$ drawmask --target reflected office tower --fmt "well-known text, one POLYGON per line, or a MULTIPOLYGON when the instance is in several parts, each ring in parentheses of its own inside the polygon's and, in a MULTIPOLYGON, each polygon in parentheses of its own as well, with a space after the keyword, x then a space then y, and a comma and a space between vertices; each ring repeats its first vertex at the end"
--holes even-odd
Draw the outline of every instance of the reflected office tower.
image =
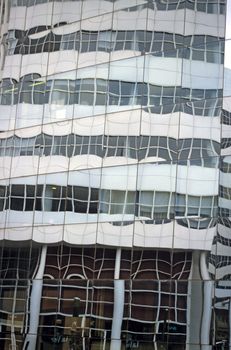
POLYGON ((226 0, 1 0, 0 11, 0 350, 124 350, 136 348, 142 350, 231 350, 231 317, 231 103, 227 89, 230 73, 224 74, 226 0))

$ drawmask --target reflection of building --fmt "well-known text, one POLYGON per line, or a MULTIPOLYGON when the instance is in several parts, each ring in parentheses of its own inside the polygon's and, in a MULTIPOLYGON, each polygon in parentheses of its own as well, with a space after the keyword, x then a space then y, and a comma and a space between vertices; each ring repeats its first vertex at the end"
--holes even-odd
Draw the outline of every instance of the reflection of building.
POLYGON ((224 51, 225 1, 157 0, 86 0, 82 1, 4 0, 1 4, 1 41, 0 150, 1 292, 1 349, 112 349, 169 349, 210 350, 215 343, 228 341, 230 304, 230 183, 229 179, 230 113, 228 98, 223 99, 223 61, 224 51), (73 316, 74 297, 80 298, 79 317, 73 316))

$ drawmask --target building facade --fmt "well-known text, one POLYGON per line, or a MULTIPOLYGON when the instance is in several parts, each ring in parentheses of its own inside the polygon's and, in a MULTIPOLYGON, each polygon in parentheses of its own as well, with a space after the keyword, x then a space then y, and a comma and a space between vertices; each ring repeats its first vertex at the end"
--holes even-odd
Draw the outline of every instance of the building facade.
POLYGON ((89 350, 151 349, 156 350, 206 350, 231 348, 231 229, 231 105, 225 85, 224 60, 226 13, 226 0, 2 0, 0 6, 0 159, 0 349, 27 350, 89 350))

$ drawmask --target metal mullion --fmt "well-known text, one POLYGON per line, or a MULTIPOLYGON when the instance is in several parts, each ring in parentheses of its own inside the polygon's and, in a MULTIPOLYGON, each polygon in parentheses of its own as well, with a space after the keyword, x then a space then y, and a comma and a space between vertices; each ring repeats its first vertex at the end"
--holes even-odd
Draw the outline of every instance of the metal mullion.
POLYGON ((64 135, 65 139, 65 157, 68 157, 68 150, 69 140, 69 136, 70 134, 66 135, 64 135))
MULTIPOLYGON (((63 136, 62 134, 60 137, 59 135, 59 140, 58 151, 58 155, 61 156, 61 154, 63 143, 63 138, 62 140, 63 136)), ((53 139, 53 134, 52 137, 53 139)))
POLYGON ((198 217, 202 216, 201 215, 201 210, 203 202, 202 197, 203 199, 203 196, 199 196, 200 200, 198 211, 197 215, 198 213, 198 217))
POLYGON ((45 210, 45 196, 46 188, 47 184, 45 183, 41 186, 43 186, 41 196, 41 211, 44 212, 45 210))
MULTIPOLYGON (((165 36, 165 32, 161 32, 163 33, 161 41, 161 48, 160 52, 161 52, 163 56, 165 52, 164 48, 165 36)), ((167 3, 166 6, 168 5, 167 3)))
POLYGON ((152 40, 151 45, 150 49, 151 47, 151 52, 155 52, 155 44, 159 42, 159 41, 155 39, 155 33, 156 32, 152 31, 152 40))
MULTIPOLYGON (((94 84, 93 82, 94 87, 93 94, 93 106, 92 104, 93 110, 96 105, 97 88, 97 78, 95 77, 93 78, 94 84)), ((88 90, 88 92, 92 93, 93 92, 88 90)))
POLYGON ((65 211, 67 211, 67 203, 71 201, 71 210, 69 211, 73 212, 73 202, 72 198, 73 200, 72 190, 72 186, 67 184, 66 189, 66 193, 65 202, 66 200, 65 207, 65 211), (70 190, 71 187, 71 191, 70 190), (71 192, 71 194, 69 193, 71 192))
POLYGON ((4 190, 3 203, 3 210, 1 211, 4 211, 8 209, 9 207, 9 184, 8 186, 4 186, 4 190), (7 203, 7 199, 8 201, 8 208, 6 207, 7 203))
POLYGON ((174 295, 175 302, 174 304, 175 308, 174 306, 175 320, 175 322, 178 322, 178 318, 177 315, 178 317, 177 310, 178 310, 177 306, 178 296, 179 296, 177 292, 177 282, 179 282, 179 280, 174 280, 171 282, 173 282, 175 286, 175 290, 174 293, 170 293, 173 295, 174 295))
POLYGON ((122 105, 121 104, 121 95, 122 91, 121 86, 121 80, 118 80, 119 88, 119 97, 118 106, 122 105))
POLYGON ((101 32, 99 29, 97 32, 96 30, 96 34, 97 36, 95 40, 96 44, 95 48, 97 49, 95 49, 97 53, 99 50, 99 33, 101 32))
POLYGON ((200 157, 202 166, 204 166, 204 162, 203 151, 203 143, 201 138, 200 140, 200 157))
MULTIPOLYGON (((160 106, 164 107, 163 106, 163 86, 161 86, 161 90, 160 99, 160 106)), ((164 51, 163 50, 163 52, 164 52, 164 51)))
POLYGON ((23 203, 23 207, 22 211, 24 212, 25 211, 26 201, 26 186, 24 183, 23 187, 24 185, 24 190, 23 203))
MULTIPOLYGON (((180 196, 184 196, 185 202, 185 210, 183 216, 186 217, 188 216, 188 193, 184 193, 186 194, 181 195, 183 194, 179 194, 180 196)), ((180 207, 181 209, 181 204, 180 207)))
MULTIPOLYGON (((176 86, 174 86, 173 88, 173 103, 175 106, 176 102, 176 86)), ((171 98, 172 96, 167 96, 171 98)))
POLYGON ((170 217, 171 210, 172 196, 172 192, 169 192, 169 197, 168 206, 167 215, 167 219, 171 218, 170 217))
POLYGON ((155 201, 154 200, 156 191, 151 191, 152 193, 152 202, 151 215, 151 219, 154 219, 154 205, 155 201))
MULTIPOLYGON (((125 50, 126 42, 126 30, 123 30, 124 34, 123 41, 122 39, 123 46, 122 50, 124 51, 125 50)), ((121 40, 121 39, 120 38, 120 40, 121 40)))
POLYGON ((108 209, 108 213, 106 213, 110 215, 111 213, 111 202, 112 194, 112 190, 110 189, 111 190, 107 190, 105 191, 109 191, 109 198, 108 209))
POLYGON ((70 93, 71 95, 70 90, 70 79, 68 79, 67 82, 66 86, 67 90, 65 92, 65 88, 64 90, 60 90, 61 92, 64 91, 62 92, 67 93, 67 101, 66 105, 69 105, 70 99, 70 93))
POLYGON ((150 83, 149 82, 145 83, 143 81, 143 84, 146 84, 147 88, 147 103, 149 107, 151 105, 150 98, 150 86, 149 88, 150 83))
POLYGON ((104 156, 104 148, 103 146, 104 136, 103 134, 101 135, 97 135, 97 153, 98 151, 101 152, 102 150, 102 159, 104 156), (101 143, 100 141, 101 139, 101 143))
MULTIPOLYGON (((188 152, 188 156, 186 160, 187 161, 189 161, 191 158, 192 152, 193 154, 193 139, 195 138, 190 138, 191 142, 191 144, 188 152)), ((188 149, 186 147, 185 145, 185 149, 188 149)))
MULTIPOLYGON (((214 215, 215 204, 215 197, 213 194, 212 199, 212 204, 210 214, 211 218, 215 218, 214 217, 213 213, 214 215)), ((217 206, 218 208, 218 205, 217 206)))
MULTIPOLYGON (((58 148, 59 146, 57 147, 55 144, 54 139, 55 136, 53 135, 51 135, 52 140, 51 143, 50 151, 50 155, 55 155, 54 151, 56 147, 58 148)), ((49 144, 46 144, 46 138, 44 138, 45 140, 45 145, 44 150, 49 147, 49 144)), ((47 135, 48 137, 50 136, 48 135, 47 135)))
POLYGON ((124 216, 126 214, 126 210, 125 210, 127 202, 127 195, 128 191, 127 188, 124 192, 123 190, 124 194, 124 198, 123 207, 122 215, 124 216))
POLYGON ((82 34, 82 30, 80 27, 79 34, 80 39, 79 42, 79 51, 81 54, 82 50, 82 45, 83 41, 82 37, 83 35, 82 34))
POLYGON ((81 142, 79 146, 80 147, 80 151, 79 155, 82 155, 83 144, 84 140, 84 136, 83 135, 79 136, 81 135, 78 136, 81 137, 81 142))
POLYGON ((12 141, 9 147, 9 156, 12 157, 13 156, 13 152, 14 148, 13 145, 14 147, 14 139, 12 135, 11 137, 9 138, 13 140, 12 141))
POLYGON ((131 156, 131 152, 130 141, 132 136, 126 135, 125 138, 125 146, 124 153, 126 157, 126 158, 130 158, 131 156))
POLYGON ((110 52, 114 52, 115 51, 116 43, 116 31, 112 29, 106 31, 109 32, 110 32, 111 42, 110 52))
POLYGON ((172 152, 173 154, 174 150, 171 152, 169 144, 169 136, 167 136, 167 148, 169 157, 171 162, 173 161, 172 152))
MULTIPOLYGON (((67 186, 60 186, 59 202, 58 208, 58 212, 60 212, 61 205, 62 201, 62 199, 66 201, 64 202, 66 202, 67 195, 67 186), (64 199, 63 197, 63 190, 64 192, 66 188, 66 191, 64 199)), ((66 203, 65 204, 64 208, 65 207, 66 210, 66 203)))
MULTIPOLYGON (((25 140, 25 155, 27 156, 28 155, 29 147, 29 139, 28 136, 25 140)), ((12 156, 14 153, 14 145, 13 144, 13 149, 12 156)), ((12 143, 14 144, 14 142, 12 143)))
POLYGON ((4 153, 3 143, 4 141, 3 140, 5 139, 0 139, 0 157, 2 157, 4 153))
POLYGON ((2 151, 4 158, 6 155, 6 140, 8 139, 4 138, 6 139, 2 139, 4 140, 2 144, 2 147, 3 151, 2 151))
POLYGON ((97 151, 98 153, 98 135, 93 135, 95 138, 95 140, 92 144, 92 146, 89 147, 92 147, 93 146, 94 154, 98 156, 97 151))
POLYGON ((35 143, 35 137, 34 135, 31 139, 30 148, 31 146, 32 155, 31 153, 32 157, 34 155, 35 143))
POLYGON ((159 157, 160 145, 160 136, 153 136, 157 138, 157 148, 156 151, 157 149, 156 155, 157 153, 157 157, 159 157))
MULTIPOLYGON (((51 104, 53 96, 53 91, 55 83, 55 81, 53 78, 52 80, 48 80, 47 82, 51 81, 50 87, 49 96, 47 103, 50 104, 51 104)), ((48 90, 47 91, 48 93, 48 90)), ((46 91, 45 92, 46 94, 46 91)))
POLYGON ((108 143, 109 135, 107 135, 103 134, 102 137, 102 152, 103 158, 107 157, 108 151, 108 143))
POLYGON ((147 158, 149 154, 151 140, 151 136, 149 133, 148 138, 148 142, 145 154, 145 158, 147 158))
POLYGON ((72 209, 71 212, 75 212, 74 199, 74 190, 72 185, 68 185, 71 187, 71 192, 70 196, 71 206, 72 209))
POLYGON ((73 146, 72 155, 71 153, 70 158, 74 156, 75 156, 76 141, 77 137, 76 139, 76 134, 73 133, 73 132, 71 133, 73 136, 73 146))
POLYGON ((88 147, 86 147, 87 149, 87 153, 85 154, 89 155, 90 153, 90 146, 91 136, 92 135, 88 136, 85 135, 86 138, 88 138, 86 144, 84 145, 88 147))

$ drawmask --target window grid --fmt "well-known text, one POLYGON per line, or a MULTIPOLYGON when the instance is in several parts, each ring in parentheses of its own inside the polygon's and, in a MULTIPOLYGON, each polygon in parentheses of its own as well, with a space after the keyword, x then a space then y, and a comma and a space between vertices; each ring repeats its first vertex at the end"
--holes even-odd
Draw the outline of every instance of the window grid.
POLYGON ((159 136, 148 136, 144 135, 136 136, 121 136, 99 135, 84 136, 71 134, 60 136, 42 134, 29 138, 21 138, 15 135, 5 139, 0 139, 0 157, 11 156, 11 157, 22 156, 30 156, 34 155, 41 156, 45 156, 58 155, 68 157, 91 154, 101 157, 126 157, 140 160, 151 157, 157 157, 162 159, 174 161, 178 157, 181 161, 189 159, 194 160, 201 160, 200 165, 211 167, 213 165, 214 159, 218 157, 219 153, 219 145, 216 141, 205 139, 180 139, 178 140, 171 138, 159 136))
POLYGON ((226 199, 231 200, 231 188, 230 188, 220 185, 219 188, 219 196, 226 199))
POLYGON ((222 112, 221 119, 221 123, 225 125, 231 125, 231 112, 228 111, 223 109, 222 112))
POLYGON ((216 255, 210 254, 208 260, 209 258, 209 263, 210 263, 215 266, 216 269, 226 266, 231 265, 231 258, 230 256, 216 255))
MULTIPOLYGON (((207 35, 202 35, 184 36, 179 34, 164 32, 154 32, 141 30, 125 31, 114 30, 100 31, 80 31, 61 35, 57 35, 52 32, 44 36, 37 39, 30 39, 31 29, 26 30, 28 31, 10 30, 5 36, 5 42, 7 46, 7 55, 20 54, 24 55, 44 52, 48 52, 64 50, 76 50, 80 52, 91 52, 100 51, 111 52, 121 50, 133 50, 143 52, 151 53, 156 56, 169 57, 176 57, 222 64, 224 61, 224 41, 223 39, 207 35)), ((47 27, 42 26, 37 29, 38 33, 43 30, 47 31, 47 27)), ((33 30, 36 30, 34 26, 33 30)))
MULTIPOLYGON (((220 0, 218 4, 211 0, 187 0, 189 1, 181 0, 174 0, 176 1, 168 0, 147 0, 144 4, 140 5, 132 6, 125 8, 123 8, 119 11, 138 11, 147 8, 154 10, 165 11, 170 11, 183 9, 187 9, 201 12, 212 13, 216 13, 225 14, 225 6, 226 4, 225 0, 220 0)), ((28 6, 26 7, 34 6, 38 4, 48 3, 53 0, 10 0, 10 7, 23 6, 28 6)), ((118 0, 104 0, 113 3, 118 0)), ((59 2, 65 2, 69 0, 55 0, 59 2)), ((80 0, 70 0, 73 1, 82 1, 80 0)))
MULTIPOLYGON (((221 243, 223 245, 228 246, 226 247, 231 247, 231 239, 224 237, 218 233, 217 233, 215 237, 214 238, 213 244, 216 245, 214 244, 221 243)), ((230 226, 229 227, 230 229, 230 226)))
POLYGON ((225 160, 223 159, 221 159, 220 170, 221 171, 225 173, 231 173, 231 163, 225 162, 225 160))
POLYGON ((217 207, 217 196, 194 196, 167 192, 149 191, 132 191, 110 190, 92 188, 77 186, 60 186, 47 184, 34 186, 32 185, 16 185, 12 184, 10 187, 6 186, 1 186, 0 190, 1 200, 1 211, 8 209, 7 203, 9 199, 9 207, 11 210, 24 211, 33 211, 34 209, 40 211, 52 211, 56 212, 65 211, 70 211, 92 214, 97 212, 111 215, 116 214, 133 214, 143 219, 171 219, 175 215, 179 217, 189 216, 198 217, 216 217, 217 207))
MULTIPOLYGON (((106 105, 113 105, 122 106, 127 105, 156 106, 160 109, 161 104, 170 110, 166 113, 171 113, 175 106, 181 102, 187 107, 189 102, 194 101, 195 107, 200 103, 200 108, 193 113, 199 113, 205 116, 213 116, 214 113, 219 113, 220 107, 222 90, 214 89, 197 89, 183 88, 179 86, 172 86, 166 87, 153 85, 148 83, 118 81, 114 80, 92 79, 63 80, 59 79, 53 80, 48 80, 46 83, 42 81, 26 82, 14 83, 9 86, 9 81, 2 81, 0 89, 0 104, 9 105, 20 103, 28 103, 45 104, 68 105, 79 104, 92 106, 97 105, 105 106, 105 102, 107 101, 106 105), (58 83, 61 88, 55 88, 58 83), (99 99, 100 94, 105 96, 99 99), (214 100, 218 97, 218 101, 214 100)), ((148 109, 150 113, 156 110, 148 109)), ((190 109, 188 113, 192 113, 190 109)))
POLYGON ((221 141, 221 148, 223 149, 227 148, 231 146, 231 138, 222 138, 221 141))

